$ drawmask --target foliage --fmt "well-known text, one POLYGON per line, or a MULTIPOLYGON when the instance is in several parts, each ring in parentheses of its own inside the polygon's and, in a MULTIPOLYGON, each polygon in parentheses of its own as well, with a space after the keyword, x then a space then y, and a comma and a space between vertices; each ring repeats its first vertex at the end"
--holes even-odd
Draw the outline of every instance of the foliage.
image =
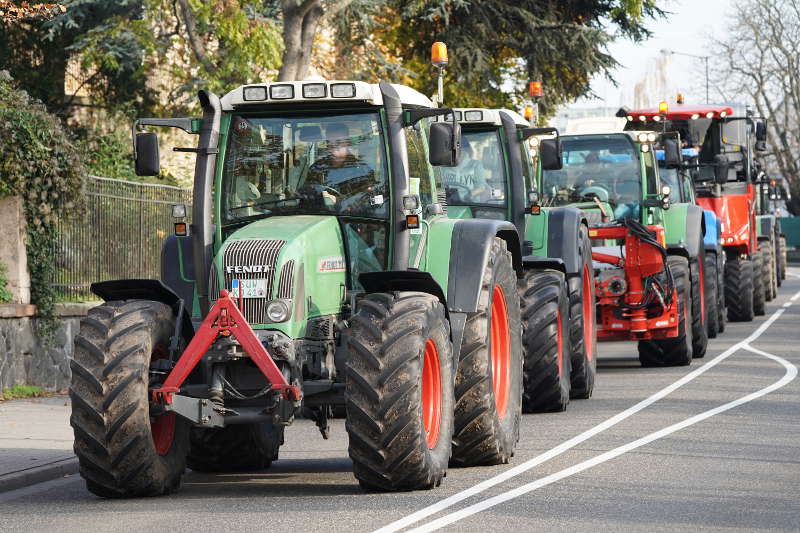
POLYGON ((0 303, 5 302, 10 302, 12 299, 12 294, 8 291, 7 286, 8 281, 7 278, 7 270, 5 264, 0 263, 0 303))
POLYGON ((56 325, 54 314, 55 293, 50 284, 55 272, 55 226, 57 217, 68 217, 81 213, 84 201, 83 192, 85 172, 79 153, 66 134, 58 118, 47 112, 44 106, 13 86, 11 78, 7 72, 0 72, 0 136, 4 141, 0 146, 0 197, 17 196, 22 197, 27 224, 27 240, 26 245, 31 282, 31 299, 42 319, 36 322, 41 334, 46 339, 53 333, 56 325))
POLYGON ((450 61, 446 73, 445 104, 457 106, 514 106, 524 96, 527 80, 542 80, 546 89, 540 105, 544 114, 552 113, 560 104, 590 94, 590 79, 599 73, 611 79, 611 71, 619 64, 606 51, 607 45, 618 36, 638 41, 650 36, 644 21, 662 16, 664 12, 651 0, 571 1, 537 0, 411 0, 392 0, 396 23, 387 37, 398 56, 404 58, 404 66, 412 71, 431 73, 417 78, 408 77, 402 80, 431 95, 435 89, 435 77, 428 66, 431 42, 442 40, 450 47, 450 61))
POLYGON ((3 389, 0 395, 0 400, 10 400, 26 398, 32 398, 44 396, 45 394, 44 390, 40 387, 27 385, 16 385, 9 388, 3 389))
POLYGON ((768 152, 762 156, 769 173, 786 178, 792 187, 792 200, 786 205, 795 216, 800 215, 800 160, 796 157, 800 147, 800 123, 796 120, 800 113, 800 5, 790 0, 741 0, 734 4, 725 37, 711 42, 708 49, 718 51, 712 59, 712 82, 725 102, 735 101, 753 105, 758 116, 768 117, 768 152))

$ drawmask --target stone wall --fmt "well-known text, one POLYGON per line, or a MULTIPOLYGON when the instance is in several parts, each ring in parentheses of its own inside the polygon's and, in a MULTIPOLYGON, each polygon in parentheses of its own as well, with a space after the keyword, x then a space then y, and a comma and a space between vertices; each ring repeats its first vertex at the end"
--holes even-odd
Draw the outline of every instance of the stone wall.
POLYGON ((15 306, 0 304, 0 390, 17 385, 34 385, 50 391, 63 389, 69 387, 70 377, 69 360, 72 356, 74 338, 78 331, 81 319, 89 309, 98 303, 59 304, 56 311, 62 321, 51 346, 45 348, 35 334, 34 326, 36 320, 32 306, 15 306))

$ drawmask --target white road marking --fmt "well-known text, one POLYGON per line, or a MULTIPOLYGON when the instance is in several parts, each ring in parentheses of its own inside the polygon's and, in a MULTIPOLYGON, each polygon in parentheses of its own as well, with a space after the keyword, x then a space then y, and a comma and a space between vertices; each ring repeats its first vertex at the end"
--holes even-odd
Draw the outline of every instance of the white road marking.
POLYGON ((785 367, 786 372, 782 378, 770 385, 757 391, 684 420, 570 467, 550 475, 439 518, 412 530, 408 533, 420 533, 433 531, 480 512, 596 466, 685 428, 691 426, 716 415, 757 399, 786 385, 796 377, 798 372, 796 367, 784 359, 744 344, 741 348, 776 361, 785 367))
MULTIPOLYGON (((378 529, 373 533, 394 533, 412 525, 417 522, 521 474, 551 459, 560 455, 583 442, 623 421, 690 382, 726 359, 738 350, 759 338, 783 313, 785 309, 779 309, 747 338, 733 345, 719 355, 692 371, 673 383, 640 402, 578 435, 539 455, 475 485, 378 529)), ((794 300, 800 297, 800 291, 791 298, 794 300)))
POLYGON ((787 302, 783 304, 783 308, 787 308, 791 306, 792 304, 792 302, 787 302))

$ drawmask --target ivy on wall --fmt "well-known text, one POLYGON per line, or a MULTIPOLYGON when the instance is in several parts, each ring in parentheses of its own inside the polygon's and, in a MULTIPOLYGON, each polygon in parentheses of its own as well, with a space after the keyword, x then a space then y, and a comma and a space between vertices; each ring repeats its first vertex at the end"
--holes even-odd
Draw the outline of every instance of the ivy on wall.
POLYGON ((43 104, 33 99, 24 91, 15 88, 11 77, 6 71, 0 71, 0 182, 0 197, 17 196, 22 197, 27 225, 26 249, 31 282, 31 303, 37 306, 39 334, 47 339, 52 335, 57 325, 54 314, 56 294, 51 284, 56 268, 55 248, 57 219, 78 215, 83 212, 84 202, 83 191, 86 173, 79 152, 71 142, 57 117, 47 112, 43 104))

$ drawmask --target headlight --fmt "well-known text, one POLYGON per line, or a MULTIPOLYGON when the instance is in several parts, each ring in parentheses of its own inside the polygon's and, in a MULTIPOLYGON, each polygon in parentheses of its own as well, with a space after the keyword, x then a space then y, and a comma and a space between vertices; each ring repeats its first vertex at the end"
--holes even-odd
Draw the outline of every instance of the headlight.
POLYGON ((464 114, 464 120, 469 121, 482 121, 483 119, 483 112, 481 111, 466 111, 464 114))
POLYGON ((326 95, 326 85, 321 83, 316 83, 314 84, 304 84, 302 88, 303 98, 324 98, 326 95))
POLYGON ((172 204, 172 218, 185 218, 187 214, 186 205, 184 204, 172 204))
POLYGON ((267 306, 266 311, 269 321, 275 323, 284 322, 290 318, 290 312, 289 301, 285 300, 272 300, 267 306))
POLYGON ((282 85, 274 85, 270 87, 270 96, 272 99, 279 100, 291 99, 294 98, 294 87, 291 85, 286 84, 282 85))
POLYGON ((255 86, 251 87, 245 87, 243 90, 243 99, 246 101, 262 101, 267 99, 267 91, 266 87, 262 86, 255 86))
POLYGON ((356 94, 356 89, 354 84, 350 83, 337 83, 335 84, 331 84, 330 88, 331 92, 331 96, 334 98, 354 98, 356 94))

